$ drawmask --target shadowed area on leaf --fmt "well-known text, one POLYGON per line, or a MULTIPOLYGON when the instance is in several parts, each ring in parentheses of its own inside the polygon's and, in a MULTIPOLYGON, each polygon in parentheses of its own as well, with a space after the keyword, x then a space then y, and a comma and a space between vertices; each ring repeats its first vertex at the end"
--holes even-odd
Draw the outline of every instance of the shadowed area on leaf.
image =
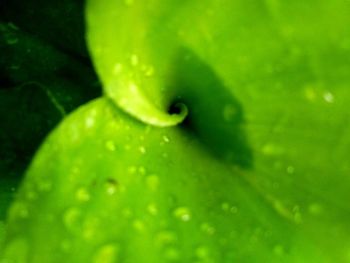
MULTIPOLYGON (((244 131, 244 116, 243 109, 240 103, 223 83, 210 66, 209 66, 190 50, 186 48, 181 48, 178 52, 170 72, 172 72, 170 88, 176 95, 172 105, 175 105, 180 102, 187 105, 189 112, 188 116, 182 125, 184 129, 198 137, 214 155, 242 168, 251 168, 253 163, 253 156, 244 131)), ((170 112, 174 113, 179 110, 175 106, 170 109, 170 112)))

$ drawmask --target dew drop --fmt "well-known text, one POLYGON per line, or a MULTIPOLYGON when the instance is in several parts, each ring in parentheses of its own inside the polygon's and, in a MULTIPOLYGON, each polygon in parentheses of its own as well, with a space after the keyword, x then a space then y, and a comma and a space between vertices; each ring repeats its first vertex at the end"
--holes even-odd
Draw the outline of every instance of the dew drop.
POLYGON ((207 223, 203 223, 200 228, 201 228, 201 230, 205 233, 209 235, 211 235, 215 234, 216 231, 214 227, 207 223))
POLYGON ((120 249, 119 245, 115 244, 108 244, 103 246, 97 250, 93 257, 93 263, 114 263, 118 261, 118 257, 119 255, 120 249))
POLYGON ((49 192, 52 188, 52 183, 49 179, 45 178, 41 178, 37 183, 37 187, 39 191, 44 192, 49 192))
POLYGON ((149 189, 153 191, 156 191, 159 185, 159 177, 156 175, 151 175, 146 177, 146 184, 149 189))
MULTIPOLYGON (((137 66, 139 63, 139 59, 137 55, 136 54, 132 54, 134 55, 131 55, 130 62, 131 60, 131 65, 133 66, 137 66)), ((129 0, 128 2, 132 2, 131 3, 134 1, 129 0)))
POLYGON ((324 100, 328 103, 334 103, 334 95, 330 92, 325 92, 323 95, 324 100))
POLYGON ((221 207, 223 211, 228 212, 230 208, 230 204, 226 202, 225 202, 221 204, 221 207))
POLYGON ((157 245, 162 247, 167 245, 172 244, 175 242, 176 242, 177 238, 176 234, 170 231, 163 231, 159 233, 158 233, 156 237, 155 241, 157 245))
POLYGON ((95 116, 89 115, 85 118, 85 124, 86 128, 92 128, 94 126, 95 122, 95 116))
POLYGON ((175 217, 184 222, 188 222, 191 218, 191 214, 189 209, 186 207, 180 207, 176 209, 175 209, 173 214, 174 214, 175 217))
POLYGON ((296 169, 292 166, 288 166, 287 169, 287 173, 290 174, 294 174, 295 170, 296 169))
POLYGON ((144 222, 141 220, 138 219, 133 221, 133 225, 134 229, 140 232, 144 231, 145 227, 144 222))
POLYGON ((29 217, 29 213, 28 208, 26 204, 22 202, 17 202, 13 203, 10 209, 10 218, 19 218, 17 217, 24 219, 29 217))
POLYGON ((76 199, 81 202, 86 202, 90 200, 90 194, 87 189, 82 187, 83 188, 79 188, 76 192, 76 199))
POLYGON ((150 77, 154 75, 154 68, 151 66, 147 66, 144 71, 144 73, 146 77, 150 77))
POLYGON ((118 63, 116 63, 113 68, 113 74, 115 75, 119 75, 122 71, 122 64, 118 63))
POLYGON ((107 181, 105 185, 106 189, 106 193, 111 196, 115 194, 117 191, 118 186, 118 182, 112 178, 108 178, 110 179, 107 179, 107 181))
POLYGON ((276 245, 273 249, 274 254, 278 256, 282 256, 284 253, 284 248, 283 246, 278 244, 279 245, 276 245))
POLYGON ((179 250, 177 248, 173 247, 170 247, 165 250, 164 255, 166 259, 167 260, 171 261, 175 261, 179 259, 180 255, 179 250))
POLYGON ((210 258, 209 257, 209 252, 208 248, 204 246, 202 246, 198 247, 195 251, 195 253, 197 257, 198 258, 202 260, 210 258))
POLYGON ((314 203, 310 205, 308 209, 309 213, 316 216, 316 215, 320 215, 323 211, 323 209, 322 205, 321 205, 317 203, 314 203))
POLYGON ((109 140, 105 143, 105 146, 107 150, 112 152, 116 150, 116 146, 114 142, 115 141, 109 140))
POLYGON ((62 241, 60 246, 61 246, 62 251, 67 252, 71 249, 72 245, 70 241, 71 240, 64 240, 62 241))
POLYGON ((140 146, 139 149, 139 151, 143 154, 147 153, 146 152, 146 148, 144 146, 140 146))
POLYGON ((163 140, 165 143, 169 143, 170 141, 169 137, 165 135, 163 136, 163 140))
POLYGON ((81 212, 78 208, 74 207, 72 207, 68 209, 67 210, 63 215, 63 222, 67 229, 71 230, 75 230, 80 224, 81 212))
POLYGON ((147 210, 150 214, 154 216, 158 214, 158 209, 156 205, 157 204, 152 203, 147 206, 147 210))

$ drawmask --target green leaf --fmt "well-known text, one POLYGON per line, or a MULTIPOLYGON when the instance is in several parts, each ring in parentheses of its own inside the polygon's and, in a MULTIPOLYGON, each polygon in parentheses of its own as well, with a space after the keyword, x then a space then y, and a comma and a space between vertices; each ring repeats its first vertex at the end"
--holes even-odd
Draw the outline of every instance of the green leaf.
POLYGON ((349 4, 346 0, 324 1, 208 1, 105 1, 90 0, 87 7, 88 41, 96 69, 103 83, 106 97, 85 106, 66 119, 45 142, 31 166, 17 198, 10 211, 2 258, 19 262, 230 262, 350 262, 350 190, 349 166, 350 143, 348 113, 350 76, 349 4), (176 108, 177 103, 185 104, 189 114, 181 125, 173 126, 185 117, 184 112, 176 108))

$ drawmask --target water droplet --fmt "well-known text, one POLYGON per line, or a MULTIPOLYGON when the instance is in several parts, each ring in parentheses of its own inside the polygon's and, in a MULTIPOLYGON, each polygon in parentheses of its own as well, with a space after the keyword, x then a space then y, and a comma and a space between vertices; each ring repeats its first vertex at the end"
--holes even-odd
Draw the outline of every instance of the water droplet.
POLYGON ((330 92, 325 92, 323 95, 324 100, 328 103, 334 103, 334 95, 330 92))
POLYGON ((10 208, 10 218, 19 218, 17 217, 24 219, 29 217, 29 213, 27 205, 25 203, 21 202, 18 201, 18 202, 13 203, 11 207, 10 208))
POLYGON ((112 178, 108 178, 105 187, 106 185, 106 191, 108 195, 114 195, 117 191, 118 186, 118 182, 114 179, 112 178))
POLYGON ((155 216, 156 215, 158 214, 158 209, 156 205, 157 204, 152 203, 147 206, 147 210, 150 214, 155 216))
POLYGON ((133 166, 129 166, 131 167, 128 167, 128 172, 129 174, 133 174, 137 171, 137 167, 133 166))
MULTIPOLYGON (((131 65, 133 66, 137 66, 139 63, 139 59, 137 55, 136 54, 132 54, 130 60, 131 58, 131 65)), ((129 0, 129 2, 133 2, 130 0, 129 0)))
POLYGON ((174 247, 169 247, 171 248, 167 248, 164 252, 164 255, 166 259, 167 260, 171 261, 175 261, 179 259, 180 256, 179 251, 179 250, 174 247))
POLYGON ((138 168, 138 170, 139 174, 144 175, 146 174, 146 170, 145 167, 141 166, 138 168))
POLYGON ((225 106, 223 110, 223 116, 225 121, 229 122, 233 120, 234 120, 235 117, 237 113, 237 110, 235 106, 230 104, 229 104, 225 106))
POLYGON ((226 202, 225 202, 221 204, 221 207, 223 211, 228 212, 230 208, 230 204, 226 202))
POLYGON ((144 73, 146 77, 150 77, 154 75, 154 70, 153 66, 149 66, 145 67, 144 73))
POLYGON ((93 257, 93 263, 113 263, 118 262, 119 253, 120 249, 119 245, 115 244, 108 244, 103 246, 97 250, 93 257))
POLYGON ((86 117, 85 121, 85 125, 88 129, 89 128, 93 127, 95 123, 95 119, 93 117, 89 116, 87 117, 86 117))
MULTIPOLYGON (((138 94, 138 86, 133 82, 132 81, 129 85, 129 89, 132 94, 138 94)), ((128 105, 124 103, 122 103, 125 105, 128 105)))
POLYGON ((79 188, 76 192, 76 197, 78 201, 82 202, 86 202, 90 200, 90 194, 87 189, 82 187, 83 188, 79 188))
POLYGON ((209 252, 208 248, 204 246, 201 246, 197 248, 195 252, 196 256, 200 259, 202 260, 204 259, 208 259, 209 257, 209 252))
POLYGON ((133 5, 134 1, 135 0, 124 0, 124 3, 128 6, 129 6, 133 5))
POLYGON ((216 231, 214 227, 207 223, 203 223, 201 226, 201 230, 206 233, 206 234, 211 235, 215 234, 216 231))
POLYGON ((60 246, 61 246, 62 251, 67 252, 71 249, 72 245, 70 240, 64 240, 62 241, 60 246))
POLYGON ((273 250, 276 255, 278 256, 282 256, 284 253, 284 247, 281 245, 276 245, 273 250))
POLYGON ((292 166, 288 166, 287 169, 287 173, 290 174, 294 174, 295 170, 296 169, 292 166))
POLYGON ((144 222, 140 220, 134 220, 133 225, 134 229, 135 229, 140 232, 144 230, 145 228, 144 222))
POLYGON ((292 211, 294 216, 294 221, 297 223, 301 223, 302 221, 302 216, 300 211, 300 207, 298 206, 294 206, 292 211))
POLYGON ((159 177, 156 175, 151 175, 146 177, 146 184, 149 189, 153 191, 156 191, 159 185, 159 177))
POLYGON ((113 74, 115 75, 119 75, 122 71, 122 64, 118 63, 117 62, 114 66, 113 70, 113 74))
POLYGON ((67 229, 72 230, 76 230, 80 225, 81 212, 78 208, 74 207, 72 207, 68 209, 67 210, 63 215, 63 222, 67 229))
POLYGON ((129 208, 126 208, 122 210, 122 215, 126 218, 131 218, 133 213, 132 212, 129 208))
POLYGON ((317 203, 314 203, 310 205, 308 209, 309 213, 316 216, 316 215, 320 215, 323 211, 323 209, 322 205, 321 205, 317 203))
POLYGON ((167 245, 172 244, 177 241, 177 237, 176 234, 170 231, 163 231, 159 233, 158 233, 156 237, 155 241, 157 245, 162 247, 167 245))
POLYGON ((47 178, 41 178, 37 183, 37 189, 42 192, 49 192, 52 188, 52 184, 51 180, 50 180, 47 178))
POLYGON ((315 88, 310 87, 306 87, 304 91, 306 99, 309 101, 314 101, 316 98, 316 93, 314 89, 315 88))
POLYGON ((169 143, 170 141, 169 137, 165 135, 163 136, 163 140, 165 143, 169 143))
POLYGON ((174 213, 174 216, 182 221, 187 222, 191 219, 191 215, 190 210, 186 207, 180 207, 176 209, 175 208, 173 215, 174 213))
POLYGON ((146 152, 146 148, 144 146, 140 146, 139 149, 139 151, 143 154, 147 153, 146 152))
POLYGON ((116 146, 114 142, 115 141, 109 140, 105 143, 105 145, 106 149, 113 152, 114 151, 116 150, 116 146))

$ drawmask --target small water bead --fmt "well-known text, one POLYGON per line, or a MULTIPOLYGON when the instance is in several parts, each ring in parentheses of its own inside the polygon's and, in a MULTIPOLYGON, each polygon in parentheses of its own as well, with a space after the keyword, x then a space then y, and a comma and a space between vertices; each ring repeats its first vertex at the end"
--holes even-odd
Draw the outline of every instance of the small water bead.
POLYGON ((150 77, 154 75, 154 70, 153 66, 147 66, 144 71, 144 73, 146 77, 150 77))
POLYGON ((202 246, 198 247, 195 251, 196 257, 202 260, 205 259, 209 259, 209 250, 208 248, 204 246, 202 246))
POLYGON ((60 245, 62 251, 65 252, 69 252, 71 250, 72 246, 71 241, 66 239, 62 241, 60 245))
POLYGON ((302 221, 302 215, 300 211, 300 207, 298 206, 294 206, 292 211, 293 213, 294 221, 297 223, 301 223, 302 221))
POLYGON ((221 207, 223 211, 228 212, 230 208, 230 204, 226 202, 225 202, 221 204, 221 207))
POLYGON ((190 210, 186 207, 180 207, 176 209, 175 209, 173 214, 174 214, 175 217, 184 222, 186 222, 190 221, 191 217, 191 215, 190 210))
POLYGON ((308 208, 309 213, 315 216, 318 215, 322 214, 323 213, 323 209, 322 205, 317 203, 312 203, 314 204, 310 204, 310 206, 308 208))
POLYGON ((66 226, 68 230, 75 230, 80 226, 81 212, 78 208, 74 207, 71 207, 70 209, 69 207, 63 215, 63 222, 65 226, 66 226))
POLYGON ((96 252, 93 257, 93 263, 114 263, 118 262, 119 254, 120 250, 120 246, 117 244, 108 244, 99 248, 96 252))
POLYGON ((335 101, 334 95, 330 92, 328 91, 324 93, 323 96, 324 100, 328 103, 334 103, 334 99, 335 101))
POLYGON ((133 174, 136 173, 137 169, 137 167, 135 166, 129 166, 131 167, 127 167, 129 168, 127 169, 129 174, 133 174))
POLYGON ((215 234, 216 230, 215 228, 208 223, 203 223, 200 228, 201 228, 202 231, 209 235, 211 235, 215 234))
POLYGON ((141 154, 145 154, 146 152, 146 148, 144 146, 140 146, 139 149, 139 150, 141 154))
POLYGON ((146 184, 149 189, 153 191, 156 191, 158 189, 159 183, 159 177, 156 175, 151 175, 146 177, 146 184))
POLYGON ((113 68, 113 74, 115 75, 119 75, 122 71, 122 64, 118 63, 116 63, 113 68))
POLYGON ((138 219, 137 219, 133 221, 133 225, 134 229, 140 232, 144 231, 145 227, 145 225, 143 221, 138 219))
POLYGON ((146 174, 146 168, 142 166, 141 165, 138 169, 139 174, 144 175, 146 174))
POLYGON ((155 239, 155 241, 157 245, 162 247, 171 244, 175 243, 177 241, 177 237, 175 233, 170 231, 163 231, 159 233, 158 233, 155 239))
POLYGON ((106 193, 111 196, 115 194, 117 191, 118 187, 118 183, 115 179, 111 178, 107 179, 107 180, 105 184, 106 192, 106 193))
POLYGON ((167 143, 171 142, 170 141, 169 137, 165 135, 162 137, 164 142, 167 143))
POLYGON ((121 212, 123 216, 123 217, 127 218, 131 218, 133 215, 133 213, 131 209, 129 208, 124 208, 121 212))
POLYGON ((147 206, 147 210, 150 214, 154 216, 158 214, 158 209, 156 204, 152 203, 147 206))
POLYGON ((75 195, 77 200, 81 202, 86 202, 90 200, 90 194, 88 190, 86 188, 82 187, 80 188, 76 191, 76 195, 75 195))
POLYGON ((287 169, 287 173, 290 174, 294 174, 295 170, 296 169, 292 166, 288 166, 287 169))
POLYGON ((107 150, 112 152, 116 150, 116 146, 114 142, 115 141, 109 140, 105 143, 105 146, 107 150))
POLYGON ((50 179, 46 178, 40 178, 37 182, 37 189, 41 192, 49 192, 52 188, 52 181, 50 179))
POLYGON ((83 226, 82 236, 84 237, 84 239, 92 241, 95 240, 97 235, 101 233, 100 220, 96 217, 89 217, 84 221, 83 226))
POLYGON ((175 247, 171 247, 167 248, 164 252, 165 259, 169 261, 175 261, 179 260, 180 256, 180 251, 175 247))
POLYGON ((284 247, 282 245, 278 244, 279 245, 276 245, 273 249, 274 254, 278 256, 283 256, 284 252, 284 247))
MULTIPOLYGON (((130 58, 131 64, 133 66, 137 66, 139 63, 139 58, 136 54, 132 54, 130 58)), ((131 0, 129 0, 129 2, 134 2, 131 0)))
POLYGON ((14 203, 13 203, 10 209, 10 218, 19 218, 17 217, 24 219, 29 217, 29 211, 26 203, 20 202, 19 201, 14 203))

